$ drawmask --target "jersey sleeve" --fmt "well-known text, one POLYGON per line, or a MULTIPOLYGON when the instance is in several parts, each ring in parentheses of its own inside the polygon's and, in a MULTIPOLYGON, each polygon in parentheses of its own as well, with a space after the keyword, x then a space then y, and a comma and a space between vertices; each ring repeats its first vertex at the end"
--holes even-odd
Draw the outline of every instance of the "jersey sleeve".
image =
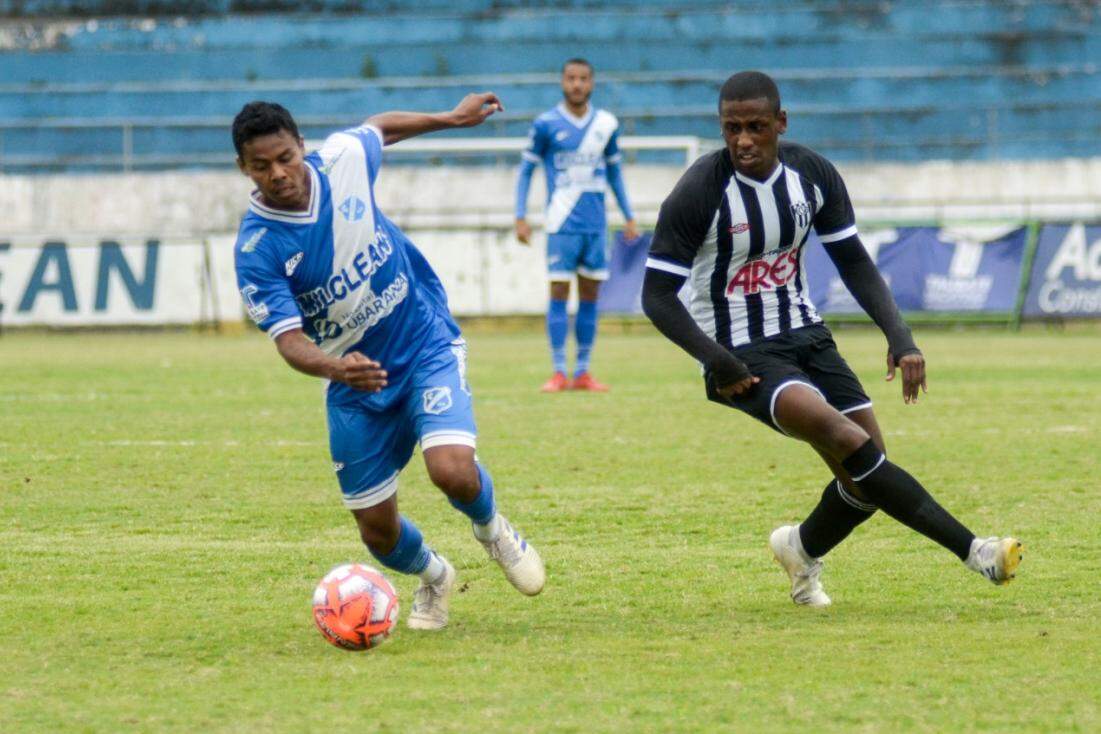
POLYGON ((685 173, 670 194, 661 205, 647 261, 647 267, 685 277, 689 276, 693 261, 707 234, 717 210, 717 197, 722 195, 722 188, 716 179, 711 162, 705 159, 698 162, 685 173))
POLYGON ((527 142, 521 154, 524 161, 534 164, 538 164, 542 162, 547 148, 547 137, 546 126, 537 118, 529 129, 527 142))
POLYGON ((822 197, 813 224, 821 242, 825 244, 841 241, 857 234, 854 210, 842 178, 831 162, 820 156, 816 156, 816 184, 822 197))
POLYGON ((238 285, 247 313, 257 326, 273 339, 290 330, 303 328, 302 314, 291 292, 288 281, 283 272, 284 265, 266 249, 257 248, 250 251, 244 251, 239 241, 243 241, 247 233, 243 232, 235 249, 235 263, 238 285))
POLYGON ((382 164, 382 150, 384 138, 382 132, 377 128, 371 125, 364 124, 332 135, 327 138, 320 152, 323 162, 335 162, 343 154, 350 151, 365 158, 365 163, 370 182, 374 185, 382 164))
POLYGON ((619 164, 622 160, 622 154, 619 147, 619 129, 618 123, 610 136, 604 150, 604 157, 606 165, 614 165, 619 164))

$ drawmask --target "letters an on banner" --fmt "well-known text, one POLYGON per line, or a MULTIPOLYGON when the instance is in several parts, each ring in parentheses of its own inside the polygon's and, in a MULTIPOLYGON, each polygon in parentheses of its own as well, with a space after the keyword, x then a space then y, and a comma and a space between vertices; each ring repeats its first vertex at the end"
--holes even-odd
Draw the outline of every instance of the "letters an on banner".
POLYGON ((85 238, 36 240, 25 238, 0 242, 0 317, 5 325, 86 325, 191 323, 201 320, 203 247, 201 241, 166 247, 159 239, 135 237, 114 239, 85 238))

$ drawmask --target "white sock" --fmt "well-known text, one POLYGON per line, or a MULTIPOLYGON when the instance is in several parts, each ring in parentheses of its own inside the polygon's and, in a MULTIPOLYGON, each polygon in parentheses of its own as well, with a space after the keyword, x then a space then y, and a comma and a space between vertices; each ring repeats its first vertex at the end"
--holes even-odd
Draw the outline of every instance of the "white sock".
POLYGON ((810 556, 804 549, 801 541, 800 526, 796 525, 791 532, 792 534, 792 544, 802 559, 808 564, 814 563, 816 559, 810 556))
POLYGON ((500 532, 500 524, 499 514, 495 513, 492 519, 484 525, 473 523, 473 532, 476 538, 482 542, 491 542, 497 539, 500 532))
POLYGON ((979 557, 978 552, 987 539, 976 537, 971 544, 968 557, 964 562, 967 567, 978 572, 982 573, 981 560, 979 557))
POLYGON ((441 557, 432 550, 429 554, 429 560, 427 566, 417 575, 427 584, 434 584, 442 580, 446 570, 446 567, 441 557))

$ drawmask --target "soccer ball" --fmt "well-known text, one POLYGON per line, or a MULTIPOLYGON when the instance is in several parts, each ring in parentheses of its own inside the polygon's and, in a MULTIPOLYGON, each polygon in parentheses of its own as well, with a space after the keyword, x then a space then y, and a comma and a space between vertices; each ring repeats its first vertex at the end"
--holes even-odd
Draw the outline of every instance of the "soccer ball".
POLYGON ((366 650, 381 644, 390 634, 398 618, 398 596, 394 587, 377 569, 361 564, 344 564, 333 568, 317 585, 312 600, 314 621, 325 639, 335 646, 348 650, 366 650))

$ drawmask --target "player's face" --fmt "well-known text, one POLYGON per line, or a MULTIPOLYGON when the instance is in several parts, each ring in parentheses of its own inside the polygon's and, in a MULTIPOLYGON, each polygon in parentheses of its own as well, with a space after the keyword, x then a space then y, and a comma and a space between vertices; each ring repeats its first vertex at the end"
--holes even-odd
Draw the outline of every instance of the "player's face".
POLYGON ((594 84, 592 69, 582 64, 570 64, 565 67, 562 76, 562 89, 564 98, 570 106, 580 107, 586 104, 591 96, 594 84))
POLYGON ((746 176, 762 181, 771 174, 777 163, 779 136, 785 132, 787 124, 786 112, 782 110, 776 113, 771 102, 765 98, 749 100, 725 100, 721 102, 720 119, 722 134, 736 171, 746 176))
POLYGON ((304 162, 304 143, 301 137, 297 138, 284 129, 276 133, 255 137, 242 145, 242 153, 237 162, 241 171, 251 179, 267 203, 281 209, 298 210, 308 208, 309 202, 308 174, 304 162))

